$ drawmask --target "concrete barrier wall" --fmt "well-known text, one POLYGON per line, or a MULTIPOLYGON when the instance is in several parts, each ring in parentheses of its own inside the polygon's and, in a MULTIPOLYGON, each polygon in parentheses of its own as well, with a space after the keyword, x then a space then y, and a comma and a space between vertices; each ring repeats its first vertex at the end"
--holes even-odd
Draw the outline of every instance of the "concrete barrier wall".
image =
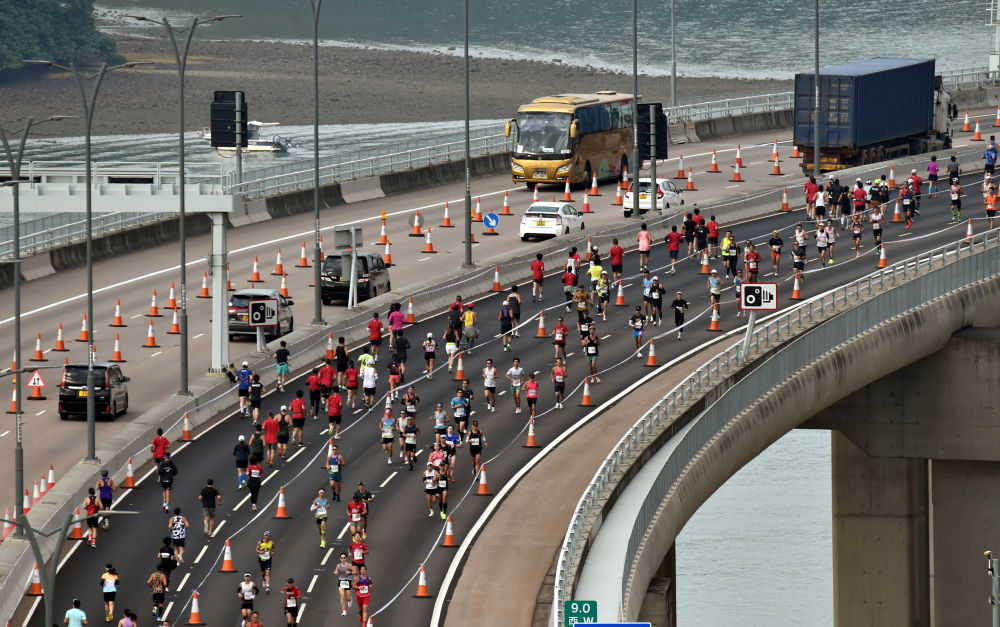
POLYGON ((345 202, 351 203, 380 198, 384 197, 385 193, 382 189, 379 176, 370 177, 351 181, 346 181, 340 184, 342 194, 345 202))

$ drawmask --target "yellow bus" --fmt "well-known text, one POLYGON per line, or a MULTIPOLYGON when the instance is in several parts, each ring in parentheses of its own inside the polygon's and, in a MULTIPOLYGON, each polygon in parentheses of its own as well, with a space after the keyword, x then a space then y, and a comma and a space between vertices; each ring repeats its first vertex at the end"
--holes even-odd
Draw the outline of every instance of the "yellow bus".
POLYGON ((623 168, 627 167, 633 147, 632 95, 610 91, 600 91, 590 94, 565 94, 541 97, 519 107, 515 118, 507 122, 505 133, 508 138, 515 134, 511 165, 513 182, 523 182, 530 189, 537 183, 563 183, 568 179, 571 184, 589 184, 595 174, 599 179, 620 178, 623 168))

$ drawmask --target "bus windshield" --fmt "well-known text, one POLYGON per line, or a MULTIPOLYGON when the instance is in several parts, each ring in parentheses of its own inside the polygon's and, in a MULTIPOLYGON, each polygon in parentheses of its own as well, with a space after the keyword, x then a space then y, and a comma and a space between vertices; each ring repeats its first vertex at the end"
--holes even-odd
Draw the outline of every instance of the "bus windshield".
POLYGON ((515 153, 522 155, 530 155, 539 158, 563 158, 572 153, 569 134, 571 115, 567 113, 533 112, 519 112, 516 117, 518 133, 518 138, 515 153))

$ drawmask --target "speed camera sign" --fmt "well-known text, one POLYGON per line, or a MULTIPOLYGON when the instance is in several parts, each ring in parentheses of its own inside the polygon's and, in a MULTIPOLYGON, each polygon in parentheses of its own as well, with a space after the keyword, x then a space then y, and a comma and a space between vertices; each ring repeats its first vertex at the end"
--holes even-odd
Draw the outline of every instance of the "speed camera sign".
POLYGON ((778 307, 777 292, 777 283, 743 283, 741 287, 740 308, 744 310, 776 310, 778 307))

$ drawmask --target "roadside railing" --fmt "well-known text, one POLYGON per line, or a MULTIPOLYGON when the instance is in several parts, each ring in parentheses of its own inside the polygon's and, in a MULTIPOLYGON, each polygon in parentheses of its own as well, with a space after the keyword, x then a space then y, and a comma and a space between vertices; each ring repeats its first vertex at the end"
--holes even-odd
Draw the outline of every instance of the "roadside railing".
MULTIPOLYGON (((20 237, 22 255, 27 256, 58 246, 84 241, 86 237, 86 221, 81 214, 52 214, 26 223, 22 223, 20 237), (74 218, 72 222, 60 223, 59 219, 65 216, 70 216, 74 218)), ((119 212, 118 213, 94 214, 92 220, 92 234, 94 238, 121 230, 159 222, 176 217, 179 213, 147 213, 119 212)), ((0 251, 0 259, 13 257, 14 241, 11 234, 13 227, 4 227, 0 232, 0 251)))
POLYGON ((937 73, 942 77, 942 83, 945 88, 957 89, 961 89, 973 87, 983 87, 989 85, 994 85, 1000 83, 1000 72, 992 71, 985 68, 978 68, 974 69, 964 69, 949 71, 942 71, 937 73))
POLYGON ((770 111, 790 110, 794 103, 794 95, 792 91, 779 92, 683 105, 675 107, 665 107, 665 114, 670 122, 683 123, 739 115, 770 111))
POLYGON ((627 620, 634 560, 658 511, 683 472, 705 446, 722 431, 731 420, 772 387, 822 353, 868 331, 884 321, 918 307, 949 292, 1000 274, 1000 229, 995 229, 919 254, 789 308, 754 329, 748 354, 741 355, 743 341, 736 342, 695 370, 645 413, 615 445, 578 501, 556 561, 552 611, 552 626, 563 627, 563 602, 572 597, 585 548, 584 543, 620 479, 652 441, 735 370, 761 358, 768 358, 699 414, 672 453, 643 502, 629 538, 621 589, 623 602, 620 620, 627 620), (784 343, 782 350, 776 354, 769 351, 784 343), (791 340, 809 338, 797 346, 791 340), (852 315, 838 315, 849 309, 852 315))

